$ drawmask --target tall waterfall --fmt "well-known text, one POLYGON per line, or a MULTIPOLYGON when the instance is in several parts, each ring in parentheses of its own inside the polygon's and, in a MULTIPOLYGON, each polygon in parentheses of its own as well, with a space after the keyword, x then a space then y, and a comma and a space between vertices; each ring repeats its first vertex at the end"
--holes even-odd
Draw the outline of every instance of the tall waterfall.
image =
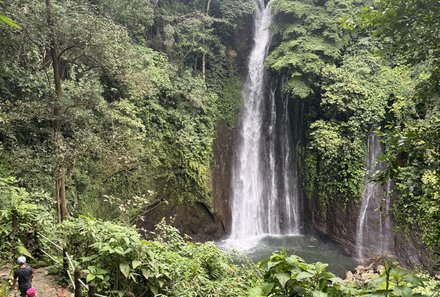
POLYGON ((390 204, 391 182, 387 182, 385 186, 371 180, 372 175, 383 169, 383 162, 379 162, 379 157, 383 152, 383 146, 380 142, 378 137, 372 130, 369 135, 367 144, 368 154, 366 162, 366 174, 361 206, 357 227, 356 250, 358 259, 363 259, 382 254, 388 254, 391 250, 392 237, 390 211, 390 204))
POLYGON ((239 125, 239 132, 234 159, 231 185, 232 217, 231 239, 240 240, 267 234, 286 234, 299 233, 299 211, 297 177, 294 152, 290 126, 288 98, 276 98, 276 90, 268 90, 264 61, 267 54, 271 38, 269 27, 272 17, 270 8, 265 6, 265 0, 257 0, 258 6, 254 23, 254 46, 249 59, 248 76, 242 91, 244 102, 239 125))

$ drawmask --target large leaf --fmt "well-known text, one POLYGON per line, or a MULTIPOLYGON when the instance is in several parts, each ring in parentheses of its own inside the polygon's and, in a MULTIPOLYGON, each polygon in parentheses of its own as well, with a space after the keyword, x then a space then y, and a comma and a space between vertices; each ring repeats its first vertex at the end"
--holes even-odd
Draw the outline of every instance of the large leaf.
POLYGON ((265 265, 270 261, 270 258, 268 258, 264 260, 259 263, 259 267, 261 268, 265 265))
POLYGON ((313 277, 314 275, 311 273, 304 271, 302 272, 301 272, 297 275, 296 279, 299 280, 300 280, 313 277))
POLYGON ((267 295, 263 295, 262 288, 260 287, 255 287, 249 290, 249 295, 247 296, 252 297, 260 297, 265 296, 267 295))
POLYGON ((31 254, 23 244, 20 240, 18 241, 17 252, 20 254, 32 259, 34 259, 34 258, 31 254))
POLYGON ((419 286, 423 284, 423 279, 420 278, 414 275, 407 273, 406 274, 402 276, 402 279, 411 284, 415 286, 419 286))
POLYGON ((135 269, 141 265, 142 263, 142 262, 138 260, 134 260, 133 259, 132 264, 133 269, 135 269))
POLYGON ((120 270, 125 277, 128 278, 130 270, 130 268, 129 264, 125 263, 122 263, 119 265, 120 269, 120 270))
POLYGON ((273 288, 275 284, 273 283, 264 283, 261 288, 262 290, 262 294, 263 296, 267 296, 271 293, 273 288))
POLYGON ((86 282, 88 283, 94 280, 96 277, 94 274, 90 273, 89 273, 86 278, 86 282))
POLYGON ((280 272, 275 275, 282 287, 285 287, 286 283, 290 280, 290 274, 284 272, 280 272))
POLYGON ((7 17, 2 15, 0 15, 0 23, 6 23, 4 24, 11 26, 9 27, 20 28, 19 24, 7 17))

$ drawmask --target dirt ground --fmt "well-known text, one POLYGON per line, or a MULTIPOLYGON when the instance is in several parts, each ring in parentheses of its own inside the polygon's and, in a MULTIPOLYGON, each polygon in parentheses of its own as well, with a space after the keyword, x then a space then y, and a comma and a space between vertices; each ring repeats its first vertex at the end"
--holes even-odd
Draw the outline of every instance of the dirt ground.
MULTIPOLYGON (((37 297, 71 297, 74 295, 69 292, 60 288, 57 284, 53 276, 48 274, 48 271, 44 268, 40 268, 38 269, 34 269, 34 275, 32 283, 32 286, 36 288, 38 293, 37 292, 37 297)), ((9 270, 2 270, 0 273, 0 278, 7 278, 11 272, 9 270)), ((10 292, 9 297, 16 297, 20 296, 20 292, 18 290, 14 290, 10 292)))

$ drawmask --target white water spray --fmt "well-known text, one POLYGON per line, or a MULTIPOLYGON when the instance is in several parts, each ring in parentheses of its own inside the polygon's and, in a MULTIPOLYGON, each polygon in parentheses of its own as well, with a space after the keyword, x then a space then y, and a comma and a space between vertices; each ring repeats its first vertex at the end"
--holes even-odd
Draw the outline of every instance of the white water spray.
POLYGON ((237 153, 234 161, 231 186, 232 218, 231 239, 244 244, 248 243, 250 238, 260 237, 269 234, 286 234, 299 233, 299 207, 297 191, 297 176, 292 142, 290 134, 290 126, 287 97, 278 107, 274 89, 267 95, 264 61, 267 54, 271 38, 269 27, 272 18, 270 7, 265 6, 264 0, 257 0, 259 8, 256 13, 254 25, 254 47, 250 56, 248 68, 248 77, 243 89, 244 105, 239 127, 239 140, 237 146, 237 153), (283 110, 281 117, 277 117, 277 109, 283 110))

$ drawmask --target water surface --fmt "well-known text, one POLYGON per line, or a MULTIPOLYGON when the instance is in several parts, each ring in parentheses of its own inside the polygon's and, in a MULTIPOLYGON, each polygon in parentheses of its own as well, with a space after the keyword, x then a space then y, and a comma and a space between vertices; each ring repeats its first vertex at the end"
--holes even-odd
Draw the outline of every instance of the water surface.
POLYGON ((307 235, 284 235, 280 236, 266 235, 265 236, 250 238, 245 241, 229 240, 225 240, 218 243, 219 247, 224 250, 234 249, 246 256, 257 262, 261 261, 269 257, 275 251, 285 249, 288 255, 295 254, 302 258, 308 263, 322 262, 329 264, 327 270, 343 278, 346 272, 355 268, 356 264, 355 259, 343 253, 337 244, 311 236, 307 235))

